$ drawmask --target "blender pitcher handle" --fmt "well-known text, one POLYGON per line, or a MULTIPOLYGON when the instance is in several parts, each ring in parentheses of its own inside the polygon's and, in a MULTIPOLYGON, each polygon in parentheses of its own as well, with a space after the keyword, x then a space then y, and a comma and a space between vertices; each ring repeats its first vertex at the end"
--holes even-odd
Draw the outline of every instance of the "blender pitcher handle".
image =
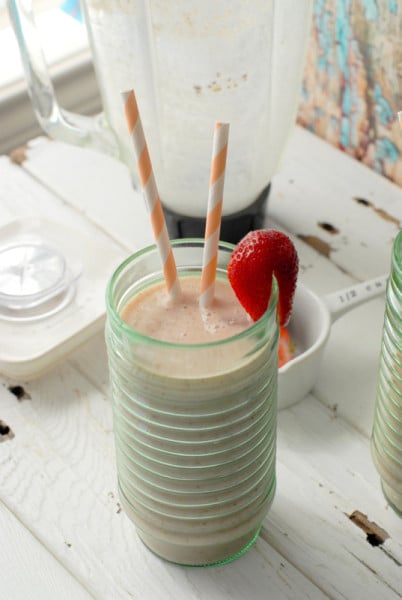
POLYGON ((102 115, 92 117, 81 115, 64 110, 58 104, 50 77, 32 10, 31 0, 7 0, 8 8, 12 25, 17 39, 28 87, 28 91, 35 114, 43 130, 54 138, 75 145, 92 148, 105 152, 115 157, 119 156, 118 144, 111 130, 104 125, 102 115))

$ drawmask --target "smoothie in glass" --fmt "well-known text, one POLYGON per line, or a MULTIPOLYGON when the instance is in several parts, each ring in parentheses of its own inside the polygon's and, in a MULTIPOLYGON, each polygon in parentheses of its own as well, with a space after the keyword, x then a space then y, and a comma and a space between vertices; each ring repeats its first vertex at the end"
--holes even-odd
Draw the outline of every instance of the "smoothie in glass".
POLYGON ((380 476, 383 492, 390 505, 398 515, 402 516, 402 356, 401 352, 402 344, 402 231, 394 239, 391 257, 391 267, 386 290, 386 299, 376 395, 374 416, 371 441, 371 450, 374 463, 380 476))
POLYGON ((226 562, 244 553, 255 540, 274 496, 275 474, 278 329, 276 311, 278 294, 275 282, 267 311, 258 321, 252 322, 238 303, 227 280, 227 267, 233 247, 222 243, 219 248, 215 300, 207 310, 198 308, 199 281, 202 261, 203 241, 186 239, 172 242, 182 289, 182 298, 176 304, 166 297, 158 252, 153 246, 134 255, 117 269, 108 287, 106 332, 112 389, 118 477, 121 502, 126 513, 135 524, 140 537, 149 548, 161 557, 180 564, 205 565, 226 562))

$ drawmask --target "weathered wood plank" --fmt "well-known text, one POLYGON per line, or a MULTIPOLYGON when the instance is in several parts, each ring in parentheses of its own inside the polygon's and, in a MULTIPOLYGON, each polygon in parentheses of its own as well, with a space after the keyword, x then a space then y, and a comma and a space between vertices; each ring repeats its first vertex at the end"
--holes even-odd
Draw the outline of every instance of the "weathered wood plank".
POLYGON ((19 522, 7 508, 0 501, 0 530, 1 534, 0 555, 1 597, 8 600, 52 600, 56 598, 62 600, 89 600, 93 597, 44 547, 29 531, 23 524, 19 522))
MULTIPOLYGON (((267 224, 271 219, 296 236, 300 236, 325 255, 342 270, 359 280, 375 277, 388 270, 390 246, 402 222, 402 189, 380 175, 301 127, 296 127, 285 152, 280 170, 274 177, 268 204, 267 224)), ((30 143, 23 167, 68 203, 82 211, 92 220, 129 248, 138 248, 152 241, 147 215, 140 192, 132 190, 127 169, 116 160, 92 151, 75 148, 42 138, 30 143), (99 173, 106 173, 108 177, 99 177, 99 173), (68 171, 63 167, 69 163, 68 171)))
POLYGON ((343 317, 333 326, 328 344, 323 359, 314 392, 315 396, 365 436, 370 437, 372 429, 378 370, 385 302, 386 298, 382 297, 356 309, 343 317))
POLYGON ((387 505, 380 488, 379 479, 371 459, 368 440, 346 424, 333 413, 319 404, 312 396, 298 405, 280 413, 278 433, 278 491, 271 510, 266 520, 264 537, 278 551, 285 554, 294 565, 309 576, 330 596, 336 598, 387 598, 394 599, 402 597, 401 580, 402 556, 402 522, 387 505), (373 547, 366 539, 365 533, 348 518, 357 509, 387 532, 389 537, 381 546, 373 547))
POLYGON ((275 598, 289 598, 296 589, 299 598, 324 598, 322 592, 262 539, 245 557, 228 566, 205 570, 180 568, 162 561, 148 551, 138 539, 133 526, 120 508, 116 488, 116 478, 111 421, 111 406, 107 399, 97 391, 76 371, 68 366, 54 370, 52 374, 27 385, 25 389, 31 398, 19 402, 6 388, 0 388, 3 420, 12 428, 15 437, 0 444, 0 499, 52 554, 79 580, 85 581, 88 589, 97 599, 126 598, 154 599, 160 597, 162 589, 165 598, 179 599, 202 598, 265 598, 268 588, 275 598))
MULTIPOLYGON (((112 575, 117 567, 114 563, 120 551, 131 556, 136 563, 152 560, 152 570, 166 564, 150 556, 137 540, 132 526, 120 512, 116 490, 110 405, 101 394, 93 392, 92 387, 72 369, 55 369, 53 376, 30 384, 26 388, 32 399, 18 403, 12 398, 8 398, 9 413, 4 411, 16 436, 8 444, 13 444, 12 489, 6 477, 5 503, 11 503, 19 518, 35 527, 35 535, 44 537, 43 541, 79 578, 106 568, 115 586, 112 575), (114 549, 114 560, 108 555, 108 539, 114 549), (64 389, 63 400, 56 394, 62 381, 64 389), (22 436, 24 452, 16 446, 22 436), (49 476, 53 481, 51 488, 45 487, 49 476), (97 559, 90 552, 97 546, 97 559)), ((377 477, 368 452, 368 442, 312 399, 308 398, 298 406, 281 414, 278 447, 278 492, 260 540, 247 559, 255 563, 255 553, 272 561, 271 548, 264 546, 264 540, 308 576, 329 596, 343 598, 354 576, 356 589, 363 590, 368 598, 372 589, 385 598, 395 597, 400 570, 396 568, 402 548, 398 544, 391 560, 383 552, 378 560, 360 530, 351 524, 346 515, 357 509, 367 514, 387 530, 395 544, 402 534, 402 524, 390 510, 386 512, 377 477), (328 570, 328 557, 332 568, 328 570)), ((226 576, 227 568, 222 568, 222 584, 227 587, 226 576)), ((135 566, 130 562, 126 567, 129 573, 135 566)), ((102 587, 113 584, 102 581, 102 587)), ((100 593, 96 586, 91 593, 100 593)), ((243 558, 237 565, 245 564, 243 558)))
POLYGON ((390 251, 392 242, 402 225, 402 189, 372 170, 302 128, 297 128, 288 145, 280 171, 274 178, 268 206, 269 215, 288 231, 306 240, 324 254, 341 269, 359 280, 369 279, 389 271, 390 251))
POLYGON ((120 162, 99 152, 71 146, 44 138, 39 138, 29 143, 26 153, 26 159, 23 163, 23 168, 37 178, 54 193, 86 216, 121 244, 133 251, 146 246, 153 242, 152 232, 146 207, 141 192, 132 188, 127 168, 120 162))

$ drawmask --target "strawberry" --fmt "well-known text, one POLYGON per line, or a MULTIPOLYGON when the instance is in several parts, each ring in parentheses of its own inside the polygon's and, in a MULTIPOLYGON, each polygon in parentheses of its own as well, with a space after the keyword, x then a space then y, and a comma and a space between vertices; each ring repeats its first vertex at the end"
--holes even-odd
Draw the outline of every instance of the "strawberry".
POLYGON ((278 312, 280 325, 286 325, 290 318, 298 271, 298 257, 294 246, 288 235, 273 229, 268 230, 258 230, 250 232, 242 239, 233 251, 228 267, 228 276, 232 287, 241 304, 255 322, 263 315, 267 308, 271 292, 272 282, 272 276, 275 275, 279 288, 278 312))
POLYGON ((295 346, 293 341, 288 331, 285 326, 280 326, 280 333, 278 353, 278 366, 279 368, 291 360, 295 357, 295 346))

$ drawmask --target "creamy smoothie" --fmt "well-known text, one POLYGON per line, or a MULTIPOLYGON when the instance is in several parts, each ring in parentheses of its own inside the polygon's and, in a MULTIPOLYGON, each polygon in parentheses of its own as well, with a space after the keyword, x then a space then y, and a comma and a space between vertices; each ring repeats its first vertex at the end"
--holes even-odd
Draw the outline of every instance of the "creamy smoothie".
POLYGON ((202 243, 193 259, 194 248, 186 252, 184 239, 175 250, 182 290, 180 302, 167 299, 162 278, 152 276, 152 260, 145 270, 146 255, 134 256, 117 271, 109 289, 108 321, 106 330, 114 406, 114 423, 120 495, 123 507, 135 524, 140 537, 151 550, 170 561, 183 564, 202 565, 228 561, 243 553, 255 539, 274 496, 275 470, 278 327, 276 321, 276 287, 266 314, 257 323, 251 322, 233 294, 224 270, 230 255, 228 246, 220 251, 215 300, 206 311, 198 307, 200 269, 185 264, 194 261, 201 262, 202 243))
POLYGON ((215 290, 214 299, 209 308, 201 309, 199 305, 199 299, 200 281, 199 277, 186 277, 181 280, 181 295, 180 299, 173 301, 168 296, 163 282, 148 289, 137 295, 123 310, 122 317, 133 329, 159 340, 177 343, 205 343, 235 335, 239 333, 250 326, 252 321, 240 304, 228 282, 218 279, 215 284, 215 290))

